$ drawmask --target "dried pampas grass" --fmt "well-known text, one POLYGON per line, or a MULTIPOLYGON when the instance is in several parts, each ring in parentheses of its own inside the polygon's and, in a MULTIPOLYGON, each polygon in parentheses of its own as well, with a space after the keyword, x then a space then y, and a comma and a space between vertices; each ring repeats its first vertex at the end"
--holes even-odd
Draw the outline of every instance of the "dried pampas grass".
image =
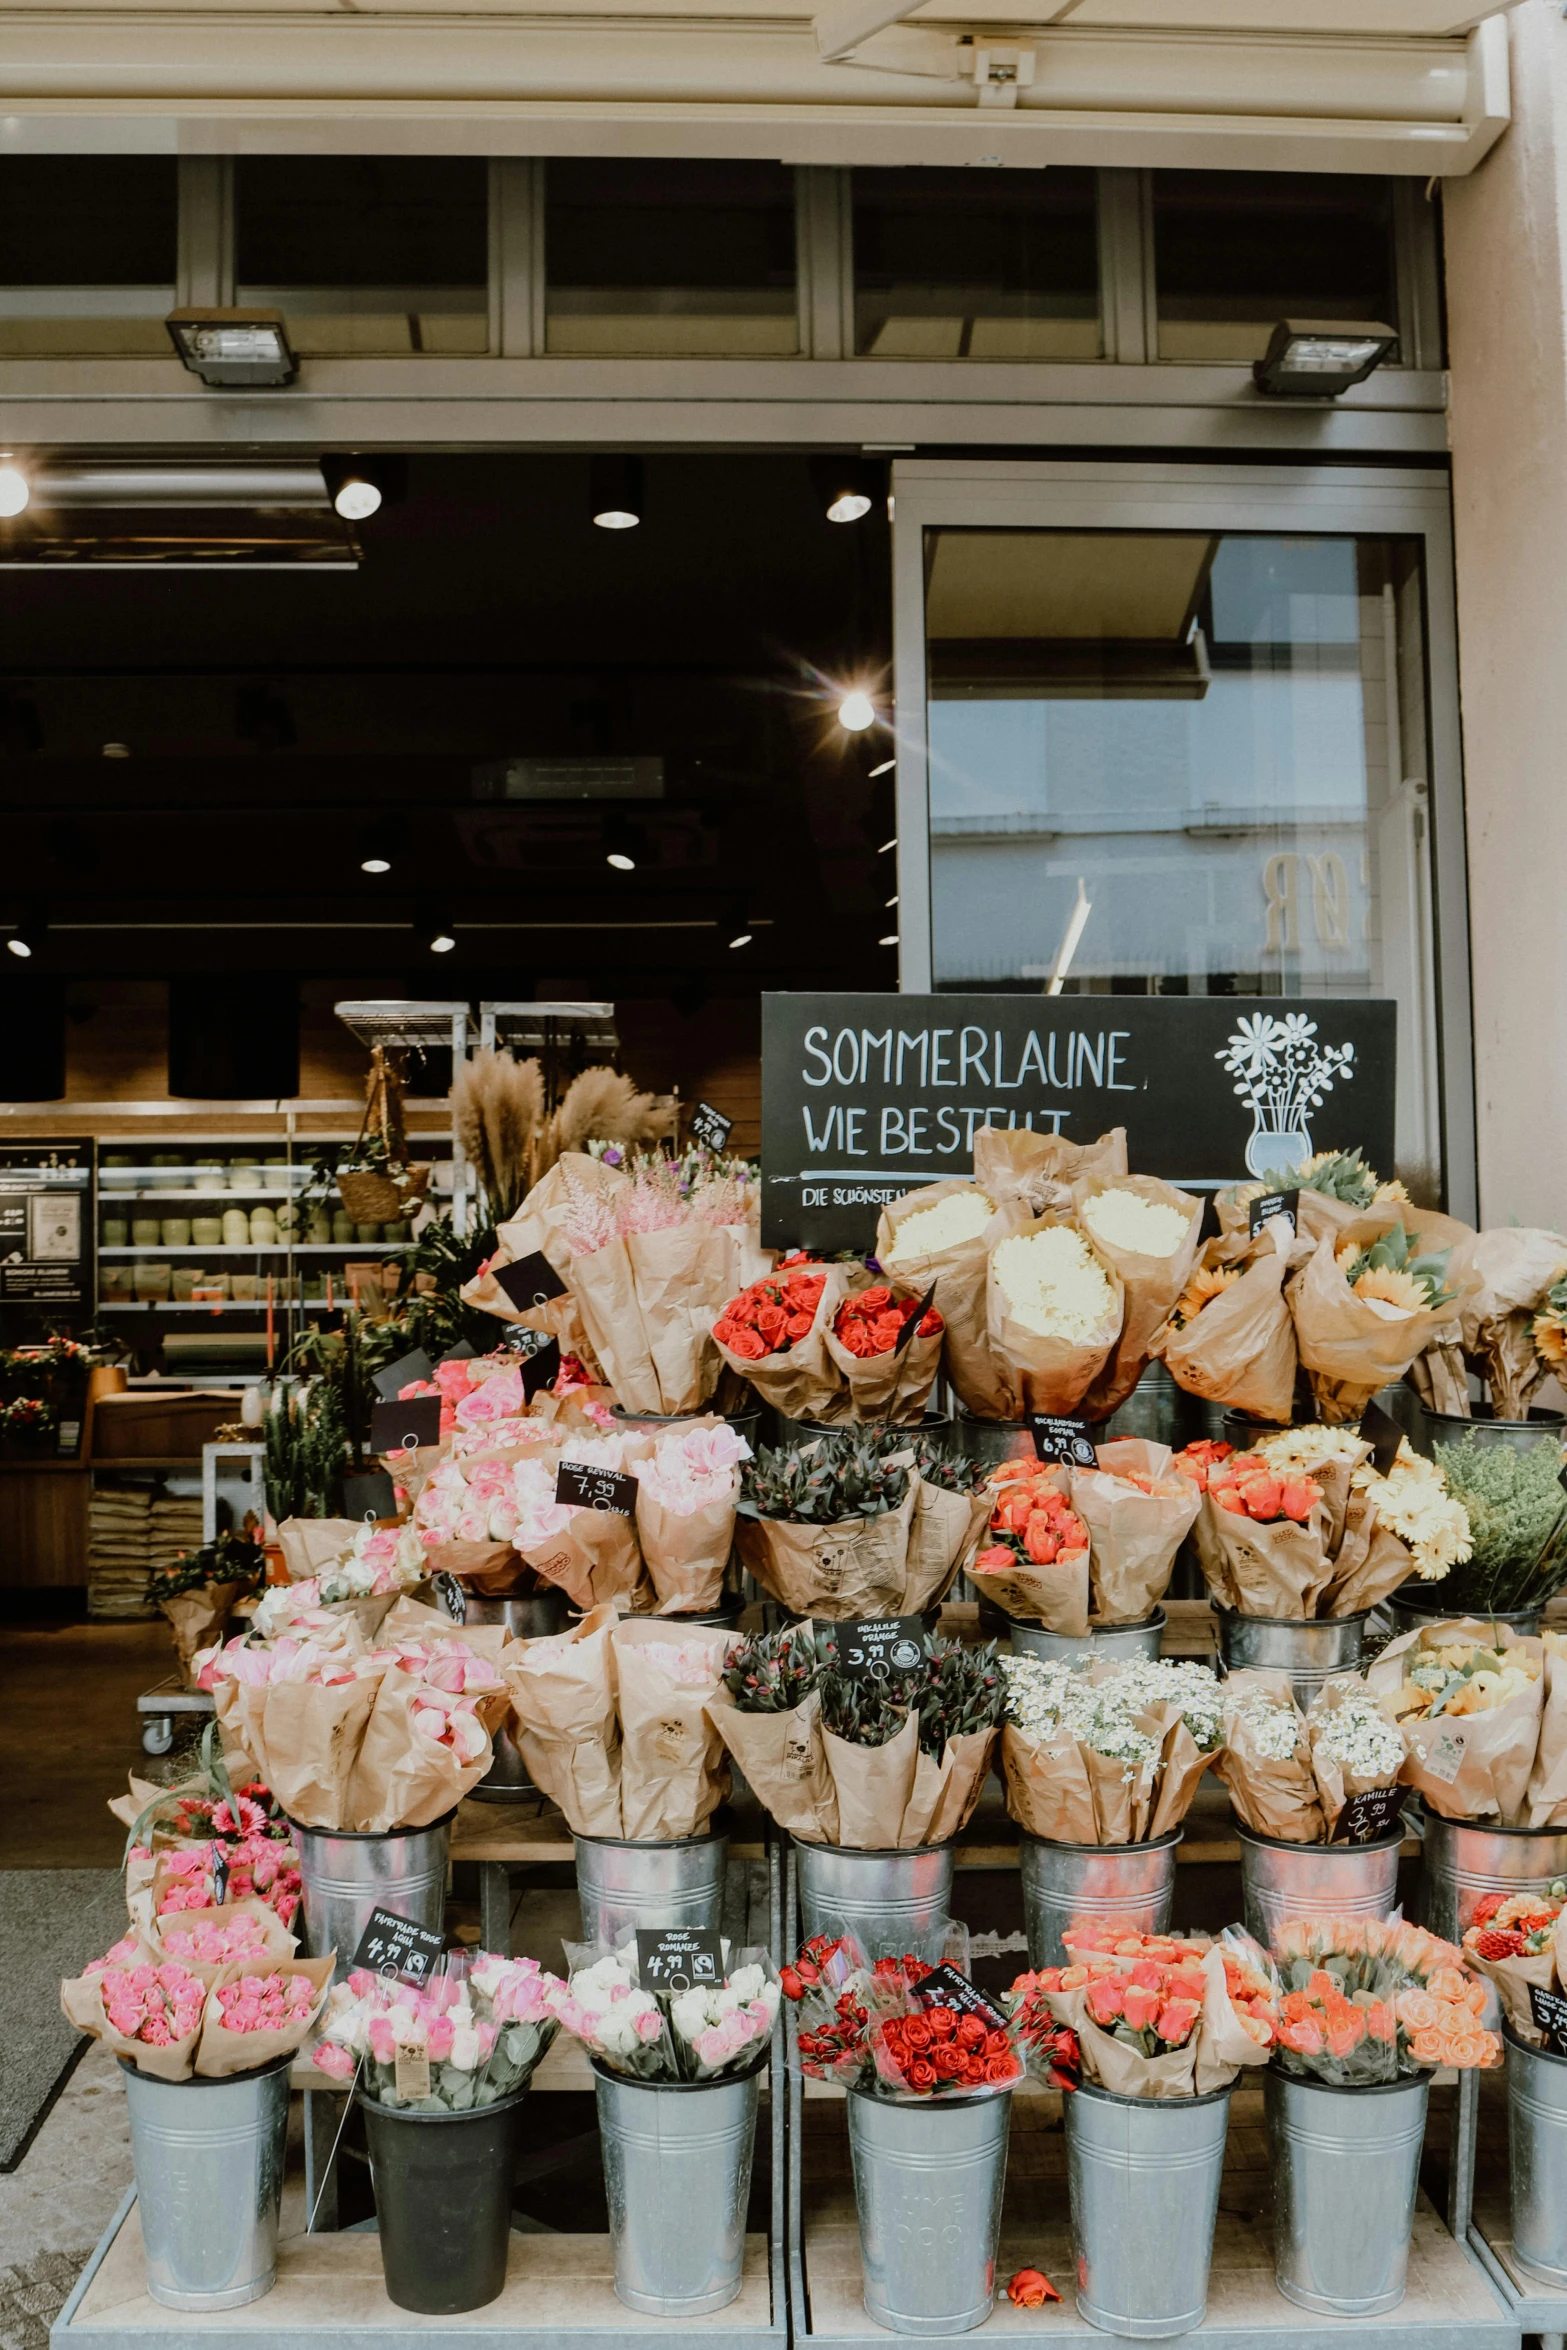
POLYGON ((498 1225, 514 1214, 531 1183, 530 1159, 543 1119, 544 1095, 542 1075, 536 1058, 517 1063, 508 1052, 479 1052, 461 1069, 452 1090, 451 1101, 456 1137, 475 1170, 486 1197, 488 1222, 498 1225))

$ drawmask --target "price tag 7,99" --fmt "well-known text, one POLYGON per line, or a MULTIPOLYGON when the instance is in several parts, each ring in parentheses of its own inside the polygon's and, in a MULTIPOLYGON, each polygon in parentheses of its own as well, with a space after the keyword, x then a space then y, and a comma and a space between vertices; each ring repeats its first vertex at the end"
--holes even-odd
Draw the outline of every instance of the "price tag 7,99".
POLYGON ((563 1459, 558 1463, 555 1493, 556 1504, 635 1517, 638 1479, 628 1474, 563 1459))

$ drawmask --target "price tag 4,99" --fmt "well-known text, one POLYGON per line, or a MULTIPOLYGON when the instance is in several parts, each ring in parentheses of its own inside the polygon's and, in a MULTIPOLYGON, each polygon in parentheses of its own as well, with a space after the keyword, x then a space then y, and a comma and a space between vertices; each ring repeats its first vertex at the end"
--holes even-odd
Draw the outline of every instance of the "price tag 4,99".
POLYGON ((1008 2020, 1004 2012, 966 1977, 949 1964, 941 1964, 914 1987, 924 2006, 947 2006, 961 2013, 978 2015, 989 2030, 1006 2029, 1008 2020))
POLYGON ((446 1948, 443 1935, 397 1913, 375 1907, 371 1914, 352 1961, 354 1967, 422 1983, 432 1975, 446 1948))
POLYGON ((734 1122, 704 1100, 699 1100, 690 1120, 690 1139, 718 1154, 724 1150, 734 1122))
POLYGON ((651 1992, 672 1992, 695 1988, 720 1986, 724 1979, 722 1938, 716 1930, 673 1927, 636 1930, 640 1987, 651 1992))
POLYGON ((918 1614, 841 1621, 834 1625, 835 1665, 844 1678, 879 1680, 918 1668, 925 1654, 922 1619, 918 1614))

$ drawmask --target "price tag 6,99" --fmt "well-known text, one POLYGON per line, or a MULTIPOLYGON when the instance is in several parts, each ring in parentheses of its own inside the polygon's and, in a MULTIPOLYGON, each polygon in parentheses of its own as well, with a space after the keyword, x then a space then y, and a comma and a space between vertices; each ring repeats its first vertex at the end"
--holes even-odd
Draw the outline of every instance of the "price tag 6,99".
POLYGON ((717 1930, 673 1927, 638 1930, 636 1935, 640 1984, 643 1990, 672 1992, 705 1986, 718 1987, 724 1980, 722 1940, 717 1930))
POLYGON ((1041 1461, 1063 1463, 1091 1470, 1097 1466, 1097 1453, 1087 1422, 1081 1418, 1032 1412, 1029 1417, 1036 1454, 1041 1461))
POLYGON ((557 1504, 634 1517, 639 1481, 633 1476, 607 1468, 595 1467, 563 1459, 558 1464, 554 1499, 557 1504))
POLYGON ((880 1680, 919 1667, 925 1654, 922 1618, 916 1614, 840 1621, 834 1627, 835 1662, 838 1671, 847 1678, 880 1680))

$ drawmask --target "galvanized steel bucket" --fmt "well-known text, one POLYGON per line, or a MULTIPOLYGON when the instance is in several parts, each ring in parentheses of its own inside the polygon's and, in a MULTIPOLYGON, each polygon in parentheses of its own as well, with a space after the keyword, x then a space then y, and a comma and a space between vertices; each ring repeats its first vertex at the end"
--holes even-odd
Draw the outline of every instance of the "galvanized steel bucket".
POLYGON ((1512 2248, 1520 2268, 1560 2289, 1567 2288, 1567 2059, 1523 2042, 1509 2025, 1504 2025, 1507 2082, 1512 2248))
MULTIPOLYGON (((525 1596, 491 1598, 463 1591, 464 1625, 502 1625, 510 1638, 529 1639, 554 1635, 568 1629, 571 1605, 561 1589, 552 1586, 525 1596)), ((484 1778, 469 1792, 472 1799, 490 1802, 508 1802, 533 1785, 510 1729, 510 1715, 492 1734, 493 1761, 484 1778)))
POLYGON ((850 2148, 858 2215, 865 2310, 877 2324, 903 2334, 938 2337, 967 2332, 983 2324, 992 2313, 1011 2109, 1010 2090, 989 2097, 935 2098, 908 2105, 850 2088, 847 2098, 850 2148))
POLYGON ((1385 2314, 1403 2301, 1430 2077, 1359 2088, 1339 2088, 1287 2076, 1270 2064, 1265 2079, 1265 2104, 1272 2148, 1276 2283, 1281 2294, 1301 2308, 1332 2318, 1364 2318, 1385 2314))
POLYGON ((630 1932, 643 1927, 682 1926, 718 1928, 721 1924, 728 1853, 728 1836, 718 1835, 673 1841, 625 1841, 574 1836, 577 1881, 584 1942, 616 1946, 630 1932))
POLYGON ((1299 1918, 1314 1917, 1386 1918, 1396 1907, 1398 1861, 1404 1833, 1402 1825, 1372 1841, 1360 1844, 1298 1844, 1260 1835, 1237 1820, 1233 1823, 1240 1842, 1244 1923, 1249 1933, 1266 1948, 1283 1926, 1299 1918))
POLYGON ((1480 1901, 1490 1893, 1508 1896, 1527 1891, 1544 1891, 1557 1878, 1567 1878, 1567 1829, 1509 1829, 1490 1823, 1452 1821, 1425 1808, 1420 1896, 1422 1920, 1428 1930, 1455 1944, 1475 1922, 1480 1901))
POLYGON ((252 2074, 169 2083, 142 2074, 122 2057, 148 2296, 163 2307, 216 2314, 247 2304, 266 2294, 274 2284, 279 2212, 284 2170, 292 2057, 285 2055, 252 2074))
POLYGON ((795 1839, 803 1940, 850 1930, 869 1957, 918 1952, 923 1941, 951 1915, 955 1847, 950 1842, 904 1850, 887 1850, 821 1846, 795 1839))
POLYGON ((1025 1926, 1030 1966, 1035 1969, 1069 1963, 1061 1932, 1076 1923, 1095 1924, 1124 1920, 1133 1932, 1162 1933, 1169 1925, 1176 1879, 1176 1850, 1183 1832, 1178 1828, 1155 1840, 1119 1846, 1094 1846, 1048 1841, 1025 1832, 1021 1836, 1020 1864, 1025 1926))
MULTIPOLYGON (((1469 1611, 1449 1604, 1446 1608, 1432 1605, 1430 1595, 1416 1601, 1403 1596, 1411 1587, 1406 1586, 1382 1603, 1389 1614, 1394 1637, 1422 1629, 1428 1625, 1472 1615, 1479 1622, 1504 1627, 1518 1635, 1533 1636, 1538 1634, 1543 1605, 1525 1609, 1469 1611)), ((1434 1587, 1425 1585, 1414 1587, 1428 1595, 1434 1587)))
POLYGON ((1050 1631, 1038 1623, 1008 1616, 1005 1620, 1012 1654, 1033 1655, 1051 1661, 1090 1663, 1106 1659, 1118 1662, 1158 1658, 1167 1621, 1163 1608, 1156 1608, 1152 1615, 1138 1623, 1092 1626, 1084 1637, 1071 1636, 1050 1631))
POLYGON ((742 2288, 748 2197, 764 2054, 749 2073, 738 2079, 688 2084, 628 2080, 593 2060, 617 2297, 632 2310, 665 2318, 694 2318, 722 2309, 738 2297, 742 2288))
POLYGON ((987 1469, 1013 1458, 1035 1459, 1036 1452, 1030 1427, 1026 1420, 1007 1421, 979 1419, 960 1407, 952 1424, 958 1451, 987 1469))
POLYGON ((1472 1432, 1484 1443, 1502 1445, 1526 1452, 1542 1441, 1554 1439, 1559 1446, 1567 1436, 1567 1416, 1557 1411, 1532 1406, 1527 1419, 1498 1419, 1485 1410, 1471 1416, 1424 1411, 1423 1416, 1427 1441, 1424 1450, 1436 1443, 1448 1444, 1460 1442, 1472 1432))
POLYGON ((362 1935, 375 1908, 385 1908, 439 1933, 444 1924, 451 1814, 426 1827, 367 1833, 311 1829, 289 1822, 300 1855, 304 1950, 312 1958, 336 1951, 338 1979, 349 1973, 362 1935))
POLYGON ((1323 1684, 1334 1674, 1360 1670, 1365 1625, 1370 1610, 1339 1618, 1298 1620, 1251 1616, 1223 1608, 1214 1601, 1220 1657, 1225 1671, 1255 1668, 1288 1673, 1297 1702, 1306 1711, 1323 1684))
POLYGON ((1229 2118, 1230 2087, 1189 2099, 1141 2099, 1117 2095, 1085 2082, 1063 2101, 1072 2228, 1077 2258, 1077 2315, 1104 2332, 1134 2339, 1163 2339, 1188 2332, 1203 2322, 1229 2118))

